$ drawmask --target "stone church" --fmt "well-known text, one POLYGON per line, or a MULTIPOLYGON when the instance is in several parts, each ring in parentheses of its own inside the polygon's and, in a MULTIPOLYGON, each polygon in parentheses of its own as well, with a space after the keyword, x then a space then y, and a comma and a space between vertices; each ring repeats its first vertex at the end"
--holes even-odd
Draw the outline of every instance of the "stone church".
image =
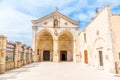
POLYGON ((52 61, 56 62, 63 61, 75 61, 79 60, 80 57, 78 56, 78 60, 75 55, 80 55, 76 53, 78 53, 77 50, 78 32, 78 28, 79 22, 73 20, 67 17, 56 10, 56 11, 46 16, 36 20, 32 20, 33 26, 33 51, 35 51, 35 60, 38 61, 52 61))
POLYGON ((62 14, 58 11, 57 10, 52 13, 48 15, 43 17, 36 20, 32 20, 33 25, 32 28, 33 33, 32 34, 33 43, 32 47, 34 52, 34 61, 51 61, 56 62, 67 61, 71 61, 85 63, 90 65, 98 69, 104 70, 108 72, 115 72, 120 66, 120 48, 119 50, 120 44, 120 14, 112 14, 109 6, 105 6, 101 11, 97 11, 95 16, 91 22, 80 32, 79 31, 79 27, 78 29, 79 22, 73 20, 62 14), (115 66, 117 65, 118 67, 115 66))

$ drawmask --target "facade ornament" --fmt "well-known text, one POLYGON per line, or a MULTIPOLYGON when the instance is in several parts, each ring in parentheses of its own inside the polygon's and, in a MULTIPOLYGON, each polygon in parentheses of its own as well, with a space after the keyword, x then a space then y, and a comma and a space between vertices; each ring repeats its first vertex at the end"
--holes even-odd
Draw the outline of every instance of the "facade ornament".
POLYGON ((32 26, 33 31, 34 30, 37 30, 38 28, 38 26, 32 26))
POLYGON ((56 29, 55 29, 54 33, 57 37, 58 35, 58 33, 56 29))
POLYGON ((100 32, 97 30, 96 34, 99 35, 100 32))
POLYGON ((58 20, 56 19, 55 18, 53 24, 54 28, 57 28, 58 26, 58 20))

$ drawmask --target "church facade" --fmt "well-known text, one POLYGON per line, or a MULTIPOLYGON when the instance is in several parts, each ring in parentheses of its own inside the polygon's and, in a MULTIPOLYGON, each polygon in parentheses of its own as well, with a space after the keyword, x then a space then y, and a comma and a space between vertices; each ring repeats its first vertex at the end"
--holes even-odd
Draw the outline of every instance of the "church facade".
POLYGON ((54 12, 44 17, 37 20, 32 20, 33 26, 33 50, 34 50, 36 55, 35 56, 35 61, 52 61, 56 62, 63 61, 75 61, 80 60, 76 58, 77 52, 78 29, 79 22, 77 22, 65 16, 57 11, 54 12))
POLYGON ((33 44, 32 46, 34 54, 34 61, 51 61, 56 62, 65 61, 69 61, 80 62, 88 64, 98 69, 104 70, 108 72, 119 73, 120 69, 120 48, 119 50, 120 44, 120 36, 119 38, 120 30, 120 15, 113 14, 110 12, 110 8, 109 6, 105 6, 100 12, 96 13, 96 15, 92 21, 80 32, 79 31, 79 27, 78 29, 79 22, 73 20, 69 18, 57 11, 54 12, 46 16, 36 20, 32 20, 33 26, 32 28, 33 32, 32 34, 33 38, 33 44))

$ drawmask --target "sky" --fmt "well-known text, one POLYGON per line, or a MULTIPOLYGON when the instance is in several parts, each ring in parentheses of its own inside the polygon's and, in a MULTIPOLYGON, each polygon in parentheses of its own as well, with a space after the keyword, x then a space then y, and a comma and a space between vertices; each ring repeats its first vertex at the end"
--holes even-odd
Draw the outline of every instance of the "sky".
POLYGON ((95 11, 97 7, 99 11, 106 5, 109 5, 111 8, 111 12, 114 14, 120 14, 120 0, 0 0, 0 35, 6 35, 4 36, 8 37, 8 41, 13 41, 11 42, 19 41, 23 43, 31 46, 32 44, 32 25, 31 20, 34 20, 42 17, 55 11, 55 8, 58 7, 60 13, 61 13, 76 21, 80 22, 79 29, 81 30, 94 18, 95 14, 95 11))

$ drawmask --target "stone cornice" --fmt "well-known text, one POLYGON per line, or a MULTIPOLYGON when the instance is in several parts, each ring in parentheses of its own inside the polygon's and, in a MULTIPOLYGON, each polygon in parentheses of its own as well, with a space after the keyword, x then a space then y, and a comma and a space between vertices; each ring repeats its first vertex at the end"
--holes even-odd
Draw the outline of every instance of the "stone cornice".
POLYGON ((0 38, 8 38, 3 35, 0 35, 0 38))

